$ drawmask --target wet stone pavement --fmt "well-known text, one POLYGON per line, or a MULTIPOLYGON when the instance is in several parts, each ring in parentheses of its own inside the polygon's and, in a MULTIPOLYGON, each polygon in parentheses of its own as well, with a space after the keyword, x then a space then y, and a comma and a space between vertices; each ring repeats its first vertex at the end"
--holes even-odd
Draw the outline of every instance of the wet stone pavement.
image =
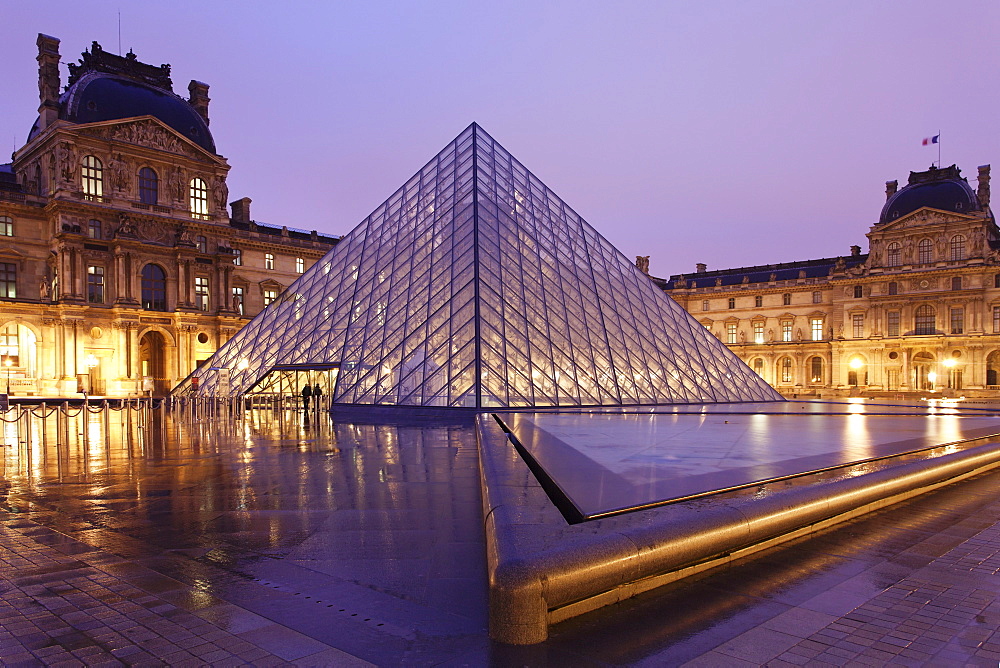
POLYGON ((99 417, 45 430, 4 430, 0 474, 0 661, 5 665, 580 665, 996 665, 1000 660, 1000 472, 988 473, 614 606, 557 625, 544 645, 519 649, 491 644, 486 633, 487 589, 475 436, 470 425, 351 425, 313 418, 307 428, 300 415, 255 414, 240 423, 167 419, 156 414, 145 429, 111 420, 109 438, 99 417))

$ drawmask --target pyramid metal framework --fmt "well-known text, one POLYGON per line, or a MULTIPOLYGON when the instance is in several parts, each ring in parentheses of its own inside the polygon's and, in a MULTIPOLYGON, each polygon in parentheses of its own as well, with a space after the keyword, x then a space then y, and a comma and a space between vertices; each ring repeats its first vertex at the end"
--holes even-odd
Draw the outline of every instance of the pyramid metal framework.
POLYGON ((392 405, 481 408, 536 406, 593 406, 782 400, 778 394, 474 122, 217 352, 175 392, 241 396, 250 392, 276 369, 333 369, 335 374, 328 391, 334 404, 392 405))

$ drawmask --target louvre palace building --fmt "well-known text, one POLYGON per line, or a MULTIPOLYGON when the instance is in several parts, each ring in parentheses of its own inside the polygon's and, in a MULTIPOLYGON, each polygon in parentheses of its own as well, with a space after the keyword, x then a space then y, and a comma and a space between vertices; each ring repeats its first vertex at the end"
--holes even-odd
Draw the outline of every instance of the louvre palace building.
POLYGON ((785 396, 814 397, 870 396, 895 398, 996 396, 1000 381, 1000 235, 990 208, 990 166, 980 166, 975 190, 954 166, 910 173, 908 183, 900 189, 897 180, 886 183, 886 202, 877 221, 867 234, 869 253, 854 245, 847 255, 822 259, 712 271, 700 263, 693 274, 672 276, 661 283, 665 290, 762 377, 785 396))
POLYGON ((254 222, 250 214, 250 198, 236 199, 228 212, 227 160, 218 153, 209 127, 209 85, 191 80, 187 99, 174 93, 168 65, 145 65, 131 52, 124 57, 108 53, 95 42, 78 63, 68 65, 68 85, 61 86, 59 40, 39 34, 37 58, 40 106, 26 142, 0 170, 0 376, 14 396, 69 396, 82 392, 120 397, 145 392, 163 393, 190 373, 333 246, 337 239, 303 230, 254 222))

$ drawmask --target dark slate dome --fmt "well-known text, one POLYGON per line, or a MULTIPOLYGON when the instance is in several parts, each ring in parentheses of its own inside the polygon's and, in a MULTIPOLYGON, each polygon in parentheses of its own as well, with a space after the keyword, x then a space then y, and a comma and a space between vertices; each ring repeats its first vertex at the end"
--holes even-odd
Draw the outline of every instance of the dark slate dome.
POLYGON ((889 197, 882 211, 879 222, 886 223, 925 207, 960 213, 976 211, 981 211, 982 207, 974 191, 965 178, 960 177, 960 171, 956 165, 945 168, 932 168, 924 172, 911 172, 908 184, 903 188, 889 197))
MULTIPOLYGON (((59 119, 77 123, 89 123, 122 119, 148 115, 156 118, 208 151, 216 153, 214 141, 206 121, 190 103, 173 92, 169 65, 153 66, 139 62, 131 52, 125 57, 107 53, 95 41, 90 52, 84 52, 81 64, 69 64, 70 74, 69 85, 59 100, 59 119)), ((37 121, 29 136, 29 140, 38 133, 37 121)))

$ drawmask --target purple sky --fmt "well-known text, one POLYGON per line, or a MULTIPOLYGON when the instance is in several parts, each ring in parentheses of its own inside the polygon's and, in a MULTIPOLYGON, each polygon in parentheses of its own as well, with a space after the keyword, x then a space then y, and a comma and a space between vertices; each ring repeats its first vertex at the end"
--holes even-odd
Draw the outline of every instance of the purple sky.
POLYGON ((629 257, 650 254, 652 274, 691 273, 697 261, 712 269, 846 254, 851 243, 868 247, 864 236, 884 203, 884 182, 930 166, 938 151, 919 142, 941 130, 943 164, 957 163, 975 186, 976 166, 992 162, 1000 169, 1000 111, 998 105, 1000 2, 977 2, 602 2, 214 2, 179 0, 163 3, 48 0, 43 11, 34 3, 8 1, 0 5, 0 41, 4 46, 0 123, 5 155, 24 140, 38 109, 35 35, 40 31, 61 39, 62 73, 94 39, 117 53, 120 6, 122 52, 132 48, 144 63, 172 63, 175 91, 184 93, 191 78, 211 84, 211 126, 219 151, 230 160, 230 197, 250 196, 257 221, 338 234, 346 233, 473 120, 483 127, 629 257))

